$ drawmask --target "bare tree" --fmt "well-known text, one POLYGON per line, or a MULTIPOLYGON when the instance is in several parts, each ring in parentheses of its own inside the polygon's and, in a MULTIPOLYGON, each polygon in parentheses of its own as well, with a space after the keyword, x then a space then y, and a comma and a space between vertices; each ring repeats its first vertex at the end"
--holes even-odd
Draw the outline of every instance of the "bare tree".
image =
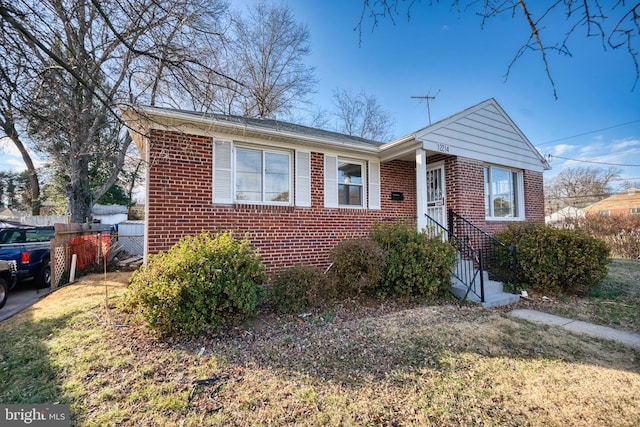
POLYGON ((170 103, 182 98, 206 73, 216 73, 205 60, 210 57, 194 48, 207 38, 206 47, 216 35, 216 18, 226 7, 222 0, 11 0, 0 0, 0 37, 11 41, 12 50, 6 52, 14 59, 9 63, 28 64, 30 80, 20 87, 22 99, 26 99, 30 108, 24 108, 23 119, 29 123, 30 136, 38 149, 52 160, 56 168, 67 176, 67 198, 72 221, 81 222, 87 218, 91 207, 117 180, 131 140, 119 119, 116 108, 122 103, 170 103), (89 184, 89 171, 92 161, 107 165, 110 175, 99 188, 92 190, 89 184))
POLYGON ((578 208, 582 208, 596 202, 609 196, 613 193, 611 183, 619 177, 621 170, 611 167, 605 169, 603 168, 591 166, 579 166, 566 168, 545 184, 545 194, 546 204, 551 210, 555 211, 567 206, 578 208))
POLYGON ((334 104, 337 110, 335 114, 339 122, 338 130, 347 134, 377 141, 385 141, 392 138, 393 124, 389 113, 382 108, 373 95, 368 95, 364 90, 357 93, 351 91, 340 89, 335 89, 333 95, 334 104))
POLYGON ((291 9, 286 5, 273 6, 259 0, 255 5, 249 8, 247 17, 236 16, 234 28, 235 38, 231 52, 234 68, 242 85, 232 88, 239 96, 228 99, 234 106, 227 109, 232 111, 239 110, 242 115, 263 118, 289 113, 293 107, 302 103, 313 90, 316 83, 314 76, 314 69, 306 64, 303 60, 310 54, 309 33, 305 25, 297 23, 291 9))
MULTIPOLYGON (((557 0, 541 3, 524 0, 450 0, 451 8, 460 13, 472 13, 479 16, 481 29, 492 20, 520 17, 524 18, 528 32, 527 38, 515 54, 506 72, 505 79, 509 76, 512 67, 522 56, 531 51, 539 53, 546 74, 556 98, 557 94, 549 62, 549 55, 554 53, 571 57, 570 40, 578 32, 584 31, 583 36, 600 38, 603 49, 626 49, 635 66, 635 79, 634 88, 640 78, 640 63, 638 59, 637 41, 640 36, 640 3, 621 0, 604 2, 600 0, 557 0), (566 25, 563 31, 559 31, 553 20, 559 14, 564 16, 566 25), (564 38, 558 39, 554 38, 553 32, 564 34, 564 38)), ((387 0, 363 0, 362 12, 356 27, 360 34, 361 39, 364 26, 369 18, 374 29, 382 19, 390 19, 393 23, 400 14, 406 13, 407 20, 411 18, 411 10, 421 1, 387 0)))
POLYGON ((5 37, 5 32, 0 32, 0 129, 13 143, 19 151, 27 169, 26 173, 30 183, 29 188, 32 214, 37 216, 40 212, 40 185, 37 172, 30 152, 22 139, 18 126, 20 122, 22 105, 21 93, 20 88, 29 82, 29 70, 25 63, 25 58, 15 57, 10 54, 11 50, 16 49, 15 40, 5 37))

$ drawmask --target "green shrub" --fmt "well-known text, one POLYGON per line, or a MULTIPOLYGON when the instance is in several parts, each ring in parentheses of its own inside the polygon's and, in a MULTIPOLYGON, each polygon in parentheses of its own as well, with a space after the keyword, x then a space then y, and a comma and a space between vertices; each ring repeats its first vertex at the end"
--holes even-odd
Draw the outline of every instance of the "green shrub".
POLYGON ((183 334, 197 333, 209 328, 214 328, 246 317, 255 313, 259 290, 258 286, 265 278, 264 267, 259 257, 248 241, 235 239, 231 232, 212 235, 206 231, 197 236, 187 236, 166 252, 150 255, 148 264, 133 274, 129 288, 121 304, 123 309, 146 321, 150 328, 162 334, 178 333, 183 334))
POLYGON ((590 289, 597 286, 606 275, 609 252, 608 246, 600 240, 591 236, 582 230, 560 229, 542 224, 526 223, 512 223, 504 230, 496 233, 496 238, 508 245, 516 245, 518 268, 518 281, 520 285, 532 290, 551 295, 569 294, 584 294, 590 289))
POLYGON ((269 294, 269 299, 273 307, 278 311, 282 313, 299 313, 303 312, 309 308, 319 305, 322 301, 329 299, 333 296, 330 282, 320 269, 316 267, 299 265, 283 270, 274 275, 269 294))
POLYGON ((412 223, 381 223, 374 224, 370 232, 370 236, 385 252, 385 264, 377 288, 378 295, 407 296, 421 296, 430 299, 445 293, 451 285, 451 275, 456 261, 455 250, 453 246, 438 237, 431 237, 426 233, 418 232, 412 223))
POLYGON ((380 277, 385 261, 385 256, 384 252, 377 243, 369 239, 350 239, 341 241, 330 253, 330 259, 332 263, 329 274, 335 285, 337 291, 341 297, 348 297, 357 295, 363 293, 373 293, 376 285, 380 277))

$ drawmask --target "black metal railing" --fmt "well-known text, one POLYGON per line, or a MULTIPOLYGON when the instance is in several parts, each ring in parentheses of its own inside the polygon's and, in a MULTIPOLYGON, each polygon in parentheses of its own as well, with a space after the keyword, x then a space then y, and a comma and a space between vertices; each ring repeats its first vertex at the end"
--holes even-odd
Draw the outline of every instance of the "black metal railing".
POLYGON ((475 225, 465 218, 457 214, 453 209, 448 209, 448 221, 449 233, 457 236, 473 248, 481 251, 484 256, 480 267, 482 271, 487 271, 490 279, 499 281, 512 286, 513 293, 517 295, 517 263, 516 250, 515 246, 508 246, 475 225))
POLYGON ((427 226, 425 231, 433 237, 441 237, 445 240, 447 240, 456 247, 457 261, 452 275, 466 288, 464 295, 460 299, 461 306, 467 298, 469 293, 473 293, 480 298, 480 302, 485 302, 484 285, 484 278, 482 273, 483 257, 481 249, 476 249, 431 217, 426 214, 427 226))

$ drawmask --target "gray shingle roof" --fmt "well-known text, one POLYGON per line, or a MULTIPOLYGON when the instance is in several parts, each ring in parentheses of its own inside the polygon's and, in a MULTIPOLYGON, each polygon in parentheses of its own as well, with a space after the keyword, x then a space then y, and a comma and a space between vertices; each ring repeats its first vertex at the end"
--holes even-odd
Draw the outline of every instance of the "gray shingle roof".
POLYGON ((211 119, 218 122, 222 122, 239 126, 248 126, 268 131, 283 132, 314 138, 328 139, 340 143, 376 147, 383 145, 383 142, 376 141, 326 130, 287 122, 274 119, 264 119, 214 113, 205 113, 161 107, 152 107, 156 109, 188 115, 204 119, 211 119))

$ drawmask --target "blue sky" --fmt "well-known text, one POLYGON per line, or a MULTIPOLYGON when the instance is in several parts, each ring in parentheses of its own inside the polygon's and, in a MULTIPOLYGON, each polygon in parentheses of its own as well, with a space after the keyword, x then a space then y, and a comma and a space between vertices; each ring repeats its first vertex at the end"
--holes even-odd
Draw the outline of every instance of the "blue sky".
MULTIPOLYGON (((584 37, 584 28, 579 28, 569 44, 573 57, 550 54, 549 61, 558 96, 556 101, 538 52, 530 51, 515 63, 507 80, 505 74, 512 59, 529 34, 522 17, 511 18, 506 16, 491 20, 482 31, 480 18, 470 12, 460 15, 449 9, 450 1, 444 0, 430 7, 427 0, 414 4, 411 19, 407 20, 403 8, 394 25, 388 18, 373 30, 371 20, 366 20, 361 38, 355 29, 361 14, 362 0, 288 0, 297 19, 309 27, 312 54, 306 59, 315 69, 318 82, 317 92, 310 95, 314 109, 333 110, 332 95, 336 88, 365 92, 374 96, 395 120, 394 133, 398 138, 428 124, 426 103, 410 97, 429 94, 438 96, 431 103, 431 120, 437 121, 491 97, 495 98, 542 154, 621 165, 623 179, 640 181, 640 81, 634 91, 635 71, 632 60, 623 49, 604 51, 600 39, 584 37)), ((24 165, 11 144, 0 149, 0 170, 21 170, 24 165)), ((556 157, 551 162, 553 169, 545 173, 545 179, 551 178, 565 167, 592 164, 569 161, 556 157)), ((562 34, 567 25, 560 15, 543 30, 542 36, 562 34)), ((246 1, 232 0, 233 7, 243 7, 246 1)))
MULTIPOLYGON (((308 61, 315 67, 319 85, 312 98, 315 105, 332 110, 332 91, 336 88, 367 91, 395 118, 394 134, 399 138, 428 124, 426 103, 410 97, 438 93, 431 103, 431 120, 437 121, 491 97, 495 98, 529 139, 542 153, 569 158, 638 166, 622 167, 624 179, 640 179, 640 81, 634 91, 635 69, 630 56, 623 49, 603 51, 601 39, 584 37, 584 29, 579 29, 569 43, 572 58, 551 53, 549 62, 558 97, 556 101, 538 52, 530 51, 515 63, 506 82, 505 75, 512 59, 529 35, 523 17, 510 18, 506 16, 491 20, 482 31, 480 18, 472 13, 461 14, 450 10, 447 0, 430 6, 426 0, 413 6, 410 21, 403 12, 393 22, 385 19, 373 30, 371 20, 366 20, 361 39, 355 28, 360 18, 362 0, 289 0, 289 5, 299 20, 309 26, 312 53, 308 61)), ((553 169, 544 174, 547 180, 568 165, 591 165, 556 158, 551 163, 553 169)), ((560 15, 543 32, 562 34, 567 25, 560 15)))

